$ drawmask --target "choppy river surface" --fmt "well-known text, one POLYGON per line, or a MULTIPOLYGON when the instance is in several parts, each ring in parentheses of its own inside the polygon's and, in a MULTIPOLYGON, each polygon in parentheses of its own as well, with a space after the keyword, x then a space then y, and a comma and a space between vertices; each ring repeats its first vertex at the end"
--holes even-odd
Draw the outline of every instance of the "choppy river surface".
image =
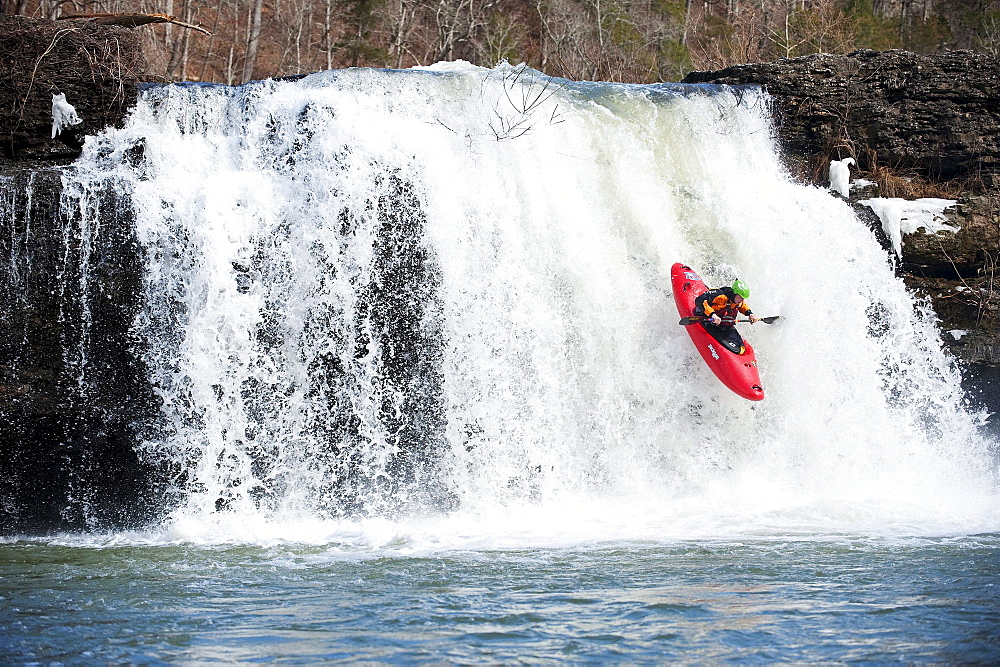
POLYGON ((0 657, 5 662, 124 662, 287 661, 502 662, 562 660, 577 661, 903 661, 992 662, 1000 658, 1000 536, 993 534, 959 538, 879 541, 851 538, 682 541, 670 544, 631 543, 408 555, 405 543, 379 553, 360 553, 331 546, 91 546, 20 541, 0 545, 0 657))

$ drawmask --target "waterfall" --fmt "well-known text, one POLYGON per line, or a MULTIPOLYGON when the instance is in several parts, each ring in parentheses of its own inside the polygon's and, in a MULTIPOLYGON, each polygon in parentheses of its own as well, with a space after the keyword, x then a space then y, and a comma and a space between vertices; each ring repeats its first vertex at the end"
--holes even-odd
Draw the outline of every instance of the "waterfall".
POLYGON ((710 535, 734 531, 969 530, 998 525, 993 444, 980 433, 982 417, 965 405, 956 364, 941 350, 933 312, 896 277, 887 256, 846 204, 817 188, 796 183, 783 168, 774 145, 766 94, 751 88, 568 82, 505 64, 489 70, 458 63, 405 71, 354 69, 240 86, 174 85, 146 89, 125 127, 88 138, 82 158, 64 178, 79 202, 88 189, 112 182, 130 211, 144 259, 144 302, 132 326, 161 408, 158 426, 143 440, 141 455, 169 472, 176 500, 168 524, 181 537, 211 529, 237 535, 247 525, 341 526, 416 516, 458 522, 448 531, 478 534, 484 525, 588 536, 710 535), (755 405, 728 392, 707 370, 677 320, 670 293, 669 267, 678 260, 695 267, 711 286, 744 279, 756 314, 782 316, 776 325, 743 325, 757 352, 767 400, 755 405))

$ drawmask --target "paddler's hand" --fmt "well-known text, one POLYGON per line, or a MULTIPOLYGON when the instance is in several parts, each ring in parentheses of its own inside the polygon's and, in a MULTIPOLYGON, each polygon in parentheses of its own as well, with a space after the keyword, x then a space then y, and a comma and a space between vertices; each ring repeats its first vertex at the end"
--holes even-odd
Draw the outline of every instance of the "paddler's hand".
POLYGON ((709 319, 712 324, 717 326, 721 325, 721 318, 716 314, 712 314, 709 319))
POLYGON ((761 319, 757 317, 751 314, 750 316, 749 314, 749 320, 751 324, 754 324, 760 320, 761 319))

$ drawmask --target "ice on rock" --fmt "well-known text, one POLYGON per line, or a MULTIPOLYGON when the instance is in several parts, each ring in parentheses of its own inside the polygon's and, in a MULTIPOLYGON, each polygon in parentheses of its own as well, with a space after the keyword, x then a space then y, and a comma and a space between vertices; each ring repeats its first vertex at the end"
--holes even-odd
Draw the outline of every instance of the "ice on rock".
POLYGON ((79 124, 82 120, 77 113, 76 109, 67 101, 65 93, 61 93, 52 95, 52 115, 53 119, 51 137, 54 138, 62 132, 62 130, 69 126, 79 124))
POLYGON ((848 198, 850 190, 850 166, 855 164, 855 160, 849 157, 839 161, 831 161, 829 169, 829 178, 832 190, 836 191, 843 197, 848 198))
POLYGON ((912 200, 876 197, 857 202, 868 207, 880 218, 884 231, 891 241, 896 256, 902 259, 902 235, 915 233, 922 228, 928 234, 935 234, 941 231, 955 233, 959 229, 943 214, 947 209, 956 205, 957 201, 937 198, 923 198, 912 200))
POLYGON ((884 231, 891 243, 894 253, 898 258, 902 260, 902 237, 901 222, 903 214, 900 200, 893 198, 874 198, 860 202, 873 210, 880 220, 884 231))

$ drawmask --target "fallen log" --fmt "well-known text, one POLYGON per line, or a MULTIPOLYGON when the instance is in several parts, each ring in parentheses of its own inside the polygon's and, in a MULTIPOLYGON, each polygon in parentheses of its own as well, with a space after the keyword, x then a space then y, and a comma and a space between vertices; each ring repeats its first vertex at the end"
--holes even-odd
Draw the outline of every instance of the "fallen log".
POLYGON ((213 34, 209 30, 199 25, 181 21, 170 15, 157 13, 139 14, 125 14, 96 13, 92 14, 82 14, 61 16, 56 20, 83 20, 104 25, 114 25, 132 28, 144 25, 160 23, 168 23, 209 35, 213 34))

